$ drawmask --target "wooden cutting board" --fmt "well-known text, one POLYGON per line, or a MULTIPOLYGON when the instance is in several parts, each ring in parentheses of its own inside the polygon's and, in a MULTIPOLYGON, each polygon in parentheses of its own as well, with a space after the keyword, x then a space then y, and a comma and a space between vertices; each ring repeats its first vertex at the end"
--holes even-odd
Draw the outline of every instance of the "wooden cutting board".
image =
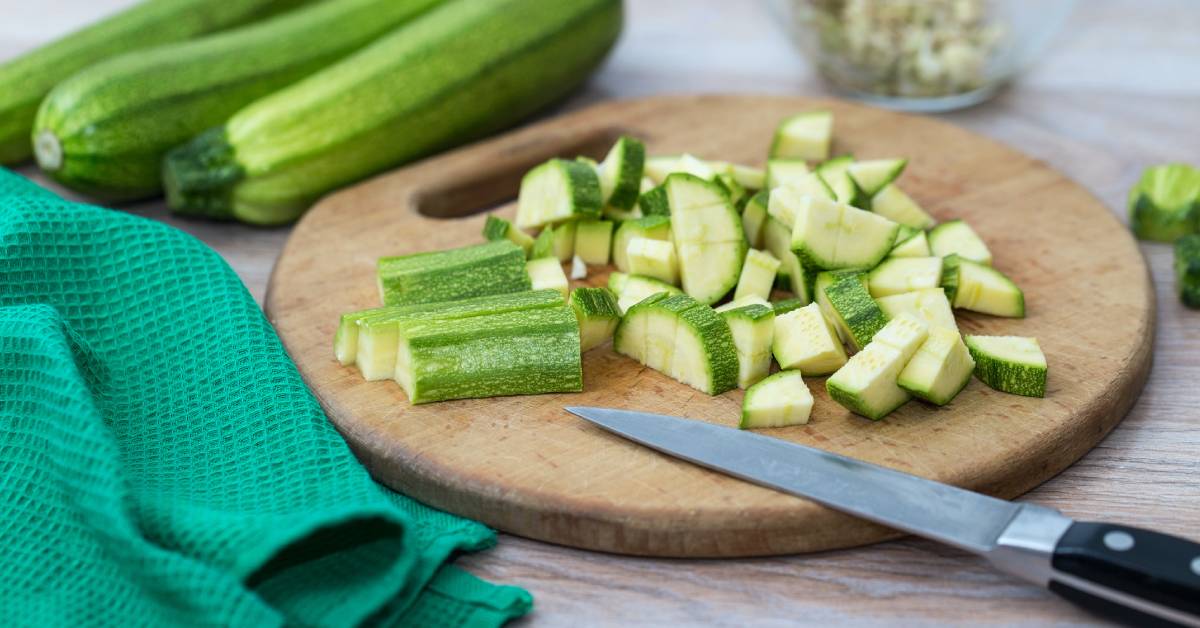
MULTIPOLYGON (((378 305, 374 276, 375 258, 479 243, 484 209, 511 216, 520 177, 528 168, 552 156, 601 155, 621 132, 643 138, 651 154, 689 153, 761 166, 774 127, 785 115, 820 106, 836 112, 835 151, 865 158, 904 156, 911 159, 900 185, 939 219, 965 217, 987 241, 999 267, 1026 290, 1028 319, 961 315, 963 333, 1030 335, 1039 338, 1050 363, 1047 397, 1032 399, 998 393, 973 380, 955 401, 943 409, 912 402, 878 423, 851 415, 829 399, 819 378, 808 382, 817 401, 810 424, 762 432, 1005 498, 1014 498, 1063 470, 1090 449, 1124 416, 1144 384, 1151 360, 1155 305, 1146 267, 1135 242, 1111 212, 1080 187, 1046 165, 989 139, 937 121, 837 101, 747 96, 696 96, 607 103, 551 120, 386 174, 323 199, 296 227, 274 270, 265 307, 301 373, 360 459, 381 482, 439 508, 477 519, 506 532, 569 546, 637 555, 725 557, 795 553, 859 545, 897 536, 893 531, 669 458, 601 431, 561 410, 564 405, 607 406, 681 415, 732 426, 738 422, 741 391, 710 397, 601 347, 584 355, 584 393, 456 401, 412 407, 394 382, 368 382, 333 359, 332 340, 340 313, 378 305)), ((594 273, 586 283, 603 284, 605 273, 594 273)))

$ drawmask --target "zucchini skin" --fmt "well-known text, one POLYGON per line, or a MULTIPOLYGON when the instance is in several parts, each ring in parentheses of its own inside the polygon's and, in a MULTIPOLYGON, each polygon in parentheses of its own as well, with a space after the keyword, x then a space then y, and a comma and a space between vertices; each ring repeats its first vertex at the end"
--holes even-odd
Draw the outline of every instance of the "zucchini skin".
POLYGON ((240 25, 311 2, 311 0, 223 0, 219 3, 208 0, 148 0, 0 65, 0 164, 14 164, 28 159, 33 155, 30 137, 39 104, 56 84, 83 68, 116 55, 153 46, 190 39, 200 35, 240 25))
POLYGON ((222 129, 208 133, 168 155, 164 173, 169 205, 179 213, 238 220, 267 226, 292 222, 321 194, 395 166, 503 129, 569 94, 600 63, 618 36, 623 18, 621 0, 576 0, 567 4, 556 0, 452 0, 344 60, 238 111, 222 129))
POLYGON ((124 54, 85 69, 56 86, 41 104, 33 130, 34 153, 45 172, 59 183, 98 198, 113 201, 133 200, 161 192, 162 159, 166 152, 226 119, 241 107, 290 84, 354 52, 441 0, 329 0, 268 20, 191 41, 162 46, 147 53, 124 54))
POLYGON ((1177 289, 1181 302, 1189 308, 1200 309, 1200 235, 1193 234, 1185 236, 1176 241, 1174 248, 1174 268, 1176 276, 1177 289))

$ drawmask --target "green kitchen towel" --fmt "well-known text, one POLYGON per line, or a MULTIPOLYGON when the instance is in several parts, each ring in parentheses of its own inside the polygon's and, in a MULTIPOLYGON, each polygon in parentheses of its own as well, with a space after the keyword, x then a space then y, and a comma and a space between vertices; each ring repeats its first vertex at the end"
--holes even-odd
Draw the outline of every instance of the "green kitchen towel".
POLYGON ((483 525, 435 510, 374 484, 325 417, 254 301, 231 269, 207 246, 171 227, 122 213, 65 201, 8 171, 0 169, 0 588, 0 614, 6 625, 228 625, 232 626, 333 625, 495 626, 530 610, 531 598, 524 590, 485 583, 446 563, 456 552, 478 550, 493 544, 495 535, 483 525))

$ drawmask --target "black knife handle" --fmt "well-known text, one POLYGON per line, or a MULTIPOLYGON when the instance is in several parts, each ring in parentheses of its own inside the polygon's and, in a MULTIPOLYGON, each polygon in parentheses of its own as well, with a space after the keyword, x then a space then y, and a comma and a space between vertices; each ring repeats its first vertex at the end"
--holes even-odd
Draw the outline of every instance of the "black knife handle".
POLYGON ((1141 625, 1200 625, 1200 544, 1177 537, 1132 527, 1105 523, 1077 522, 1071 525, 1055 547, 1051 565, 1055 572, 1050 581, 1050 589, 1081 606, 1125 622, 1141 625))

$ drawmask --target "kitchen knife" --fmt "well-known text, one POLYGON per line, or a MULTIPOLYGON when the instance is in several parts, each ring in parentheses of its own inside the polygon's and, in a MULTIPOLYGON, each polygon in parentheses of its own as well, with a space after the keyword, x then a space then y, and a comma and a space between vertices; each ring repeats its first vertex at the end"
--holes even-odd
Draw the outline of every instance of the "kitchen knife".
POLYGON ((672 416, 594 407, 566 407, 568 411, 618 435, 679 458, 757 484, 802 497, 873 522, 944 543, 985 557, 998 569, 1040 585, 1085 608, 1129 624, 1200 627, 1200 544, 1165 534, 1117 524, 1075 521, 1048 507, 1009 502, 828 452, 746 431, 672 416))

